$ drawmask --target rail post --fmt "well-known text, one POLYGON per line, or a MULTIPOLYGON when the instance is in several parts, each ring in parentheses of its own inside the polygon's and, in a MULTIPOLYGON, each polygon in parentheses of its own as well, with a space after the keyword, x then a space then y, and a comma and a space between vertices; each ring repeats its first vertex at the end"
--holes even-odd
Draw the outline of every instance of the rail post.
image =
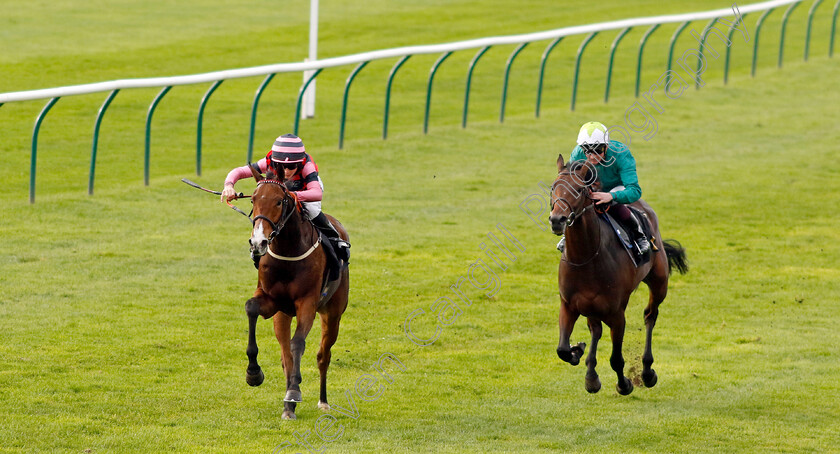
POLYGON ((816 0, 812 5, 810 9, 808 14, 806 34, 804 54, 804 61, 807 61, 809 56, 810 40, 811 32, 812 28, 813 16, 815 12, 817 7, 821 4, 823 0, 816 0))
POLYGON ((103 103, 99 110, 95 123, 93 139, 89 177, 88 194, 92 196, 94 184, 96 159, 97 155, 99 131, 102 119, 107 109, 116 95, 119 93, 120 89, 114 89, 109 95, 103 103))
POLYGON ((204 111, 207 103, 210 97, 213 93, 224 80, 219 80, 214 82, 203 97, 200 103, 197 122, 197 131, 196 154, 196 172, 199 177, 201 174, 201 156, 203 120, 204 111))
POLYGON ((38 136, 41 124, 45 116, 60 98, 61 97, 54 97, 44 107, 36 119, 32 139, 32 145, 30 169, 30 204, 34 204, 35 198, 36 165, 38 136))
POLYGON ((248 147, 247 156, 247 162, 252 162, 253 143, 254 141, 255 127, 258 104, 263 92, 271 81, 276 75, 273 73, 267 75, 256 91, 254 99, 252 103, 252 109, 250 122, 248 147))
POLYGON ((799 2, 790 5, 786 11, 783 16, 781 27, 781 33, 779 51, 777 67, 781 69, 783 62, 783 53, 785 36, 786 26, 790 15, 795 8, 801 3, 799 2))
POLYGON ((754 50, 752 63, 751 76, 754 77, 756 69, 757 63, 757 57, 760 31, 765 19, 775 8, 772 8, 765 11, 759 18, 756 24, 756 29, 754 43, 754 50))
POLYGON ((427 89, 425 110, 424 119, 424 125, 423 130, 424 134, 427 134, 428 130, 429 117, 430 113, 430 104, 431 98, 432 88, 434 77, 440 65, 454 52, 448 51, 439 57, 437 61, 433 65, 431 69, 427 84, 427 89))
POLYGON ((149 187, 150 173, 150 141, 151 133, 150 135, 152 117, 159 103, 166 94, 171 90, 172 86, 165 86, 158 94, 150 105, 147 113, 145 133, 144 165, 144 185, 149 187))
POLYGON ((480 58, 493 46, 485 46, 477 52, 469 64, 466 81, 464 105, 462 117, 462 128, 465 128, 467 123, 468 110, 468 106, 471 86, 471 82, 472 76, 475 66, 480 58))
POLYGON ((582 54, 586 47, 589 43, 599 32, 595 31, 590 33, 584 40, 581 45, 579 49, 576 57, 575 70, 572 90, 571 103, 571 110, 574 111, 576 100, 576 96, 579 78, 579 71, 582 54))
POLYGON ((637 67, 635 89, 635 96, 637 99, 639 95, 640 83, 640 76, 642 65, 642 58, 644 46, 651 35, 655 31, 659 28, 660 24, 654 24, 643 36, 640 41, 640 42, 637 60, 637 67))
POLYGON ((346 115, 349 91, 351 85, 356 76, 370 61, 365 61, 358 64, 347 78, 344 91, 340 126, 339 149, 343 148, 344 135, 345 131, 346 115))
POLYGON ((506 104, 507 89, 508 85, 510 70, 512 64, 517 55, 530 43, 526 42, 519 45, 512 53, 509 57, 506 64, 505 69, 501 102, 500 113, 500 124, 504 121, 505 108, 506 104))
POLYGON ((541 101, 541 96, 542 92, 545 68, 547 59, 552 50, 563 40, 564 36, 561 36, 552 41, 546 48, 541 58, 540 68, 537 92, 535 115, 538 119, 540 113, 541 101))
POLYGON ((623 37, 630 31, 631 31, 632 27, 627 27, 619 34, 613 42, 611 46, 608 64, 607 73, 604 101, 606 104, 608 101, 611 82, 611 77, 615 53, 618 45, 623 37))
POLYGON ((384 111, 383 124, 383 140, 387 138, 388 124, 389 120, 390 104, 391 92, 393 80, 397 72, 400 68, 412 55, 406 55, 399 60, 392 68, 387 79, 384 111))

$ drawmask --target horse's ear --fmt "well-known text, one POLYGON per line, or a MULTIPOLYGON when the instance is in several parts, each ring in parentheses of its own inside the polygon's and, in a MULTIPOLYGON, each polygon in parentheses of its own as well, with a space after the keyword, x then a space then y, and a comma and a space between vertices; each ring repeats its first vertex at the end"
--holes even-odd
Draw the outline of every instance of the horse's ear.
POLYGON ((249 162, 248 166, 252 173, 256 181, 256 182, 260 182, 263 178, 263 177, 259 169, 259 168, 258 164, 249 162))
POLYGON ((557 160, 557 164, 558 172, 562 170, 564 167, 565 166, 564 159, 561 152, 561 154, 559 154, 557 160))

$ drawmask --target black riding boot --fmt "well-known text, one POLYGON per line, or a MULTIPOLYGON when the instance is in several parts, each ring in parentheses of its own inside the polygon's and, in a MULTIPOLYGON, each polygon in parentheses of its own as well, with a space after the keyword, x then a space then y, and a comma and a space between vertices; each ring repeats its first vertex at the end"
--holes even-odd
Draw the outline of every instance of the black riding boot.
POLYGON ((629 232, 633 237, 635 241, 639 248, 640 254, 646 254, 650 249, 650 244, 642 228, 640 221, 635 214, 631 212, 631 217, 630 215, 631 222, 628 223, 630 228, 629 232))
POLYGON ((349 261, 349 250, 350 244, 342 239, 339 235, 337 231, 322 211, 312 220, 314 225, 327 236, 327 237, 336 247, 336 251, 338 258, 346 263, 349 261))

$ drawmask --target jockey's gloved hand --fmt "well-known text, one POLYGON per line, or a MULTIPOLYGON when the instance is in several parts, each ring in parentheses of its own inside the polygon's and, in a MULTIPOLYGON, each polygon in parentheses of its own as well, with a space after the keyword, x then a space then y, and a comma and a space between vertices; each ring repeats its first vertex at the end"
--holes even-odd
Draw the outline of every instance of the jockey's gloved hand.
POLYGON ((236 197, 236 193, 233 185, 225 185, 220 198, 222 202, 227 202, 234 199, 236 197))

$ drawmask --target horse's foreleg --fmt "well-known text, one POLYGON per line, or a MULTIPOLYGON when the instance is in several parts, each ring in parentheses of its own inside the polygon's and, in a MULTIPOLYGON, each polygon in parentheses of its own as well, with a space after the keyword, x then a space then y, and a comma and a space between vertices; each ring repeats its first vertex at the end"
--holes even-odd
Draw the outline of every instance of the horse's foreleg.
POLYGON ((625 362, 622 353, 623 338, 625 330, 625 320, 623 314, 613 319, 612 323, 608 323, 611 329, 612 347, 613 347, 610 362, 612 369, 616 372, 618 380, 616 387, 619 394, 623 395, 627 395, 631 393, 633 389, 633 384, 623 373, 625 362))
POLYGON ((598 343, 602 335, 602 325, 601 321, 589 318, 588 320, 588 324, 591 334, 591 344, 590 351, 586 359, 587 371, 585 378, 585 387, 588 392, 595 393, 599 391, 601 387, 601 383, 595 369, 597 364, 596 353, 598 343))
POLYGON ((556 351, 559 358, 573 365, 579 364, 580 359, 583 355, 585 348, 585 343, 581 342, 574 346, 570 346, 569 340, 576 321, 579 316, 578 313, 569 309, 565 301, 561 301, 559 317, 559 343, 556 351))
POLYGON ((246 352, 249 362, 246 372, 246 382, 251 386, 258 386, 262 384, 264 380, 264 375, 257 361, 258 351, 255 332, 257 319, 260 314, 260 304, 258 298, 251 298, 246 302, 245 307, 249 322, 249 338, 246 352))

